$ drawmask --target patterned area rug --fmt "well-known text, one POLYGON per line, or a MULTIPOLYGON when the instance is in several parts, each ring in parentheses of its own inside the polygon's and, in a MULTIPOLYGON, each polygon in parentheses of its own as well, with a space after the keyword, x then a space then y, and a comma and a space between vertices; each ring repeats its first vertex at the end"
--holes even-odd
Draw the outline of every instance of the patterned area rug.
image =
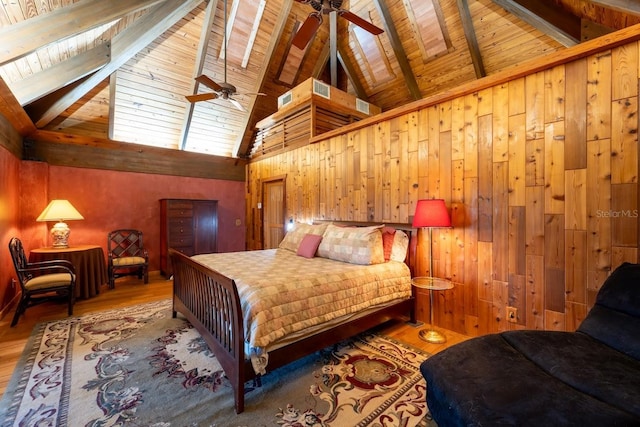
POLYGON ((233 392, 218 363, 196 330, 183 318, 172 319, 170 301, 162 301, 37 325, 0 405, 0 426, 55 426, 269 426, 433 426, 427 414, 424 382, 418 366, 428 355, 379 335, 363 334, 264 375, 261 387, 248 388, 244 413, 236 415, 233 409, 233 392))

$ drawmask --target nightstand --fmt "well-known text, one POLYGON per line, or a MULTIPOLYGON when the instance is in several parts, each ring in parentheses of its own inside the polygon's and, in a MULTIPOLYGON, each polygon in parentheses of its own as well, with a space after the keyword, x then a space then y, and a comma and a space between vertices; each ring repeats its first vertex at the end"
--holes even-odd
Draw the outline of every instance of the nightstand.
POLYGON ((412 278, 412 285, 417 288, 429 290, 430 316, 430 328, 421 330, 419 333, 420 338, 425 341, 431 343, 443 343, 447 341, 444 335, 434 329, 433 297, 433 291, 440 291, 452 289, 454 286, 450 280, 439 278, 422 276, 412 278))

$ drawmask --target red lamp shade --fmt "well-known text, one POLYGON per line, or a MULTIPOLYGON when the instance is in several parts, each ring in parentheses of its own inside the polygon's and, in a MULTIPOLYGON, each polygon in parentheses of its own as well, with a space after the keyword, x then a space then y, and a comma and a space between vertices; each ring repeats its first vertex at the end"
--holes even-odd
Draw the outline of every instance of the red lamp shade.
POLYGON ((444 201, 443 199, 420 199, 417 204, 412 226, 417 228, 424 227, 451 227, 451 220, 444 201))

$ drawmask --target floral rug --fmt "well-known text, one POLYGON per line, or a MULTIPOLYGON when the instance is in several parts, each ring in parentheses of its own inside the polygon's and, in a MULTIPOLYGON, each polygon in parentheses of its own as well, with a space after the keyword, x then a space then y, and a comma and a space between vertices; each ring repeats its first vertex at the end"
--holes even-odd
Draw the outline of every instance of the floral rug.
POLYGON ((383 336, 372 334, 361 335, 277 369, 263 377, 261 387, 247 387, 244 413, 234 414, 232 389, 215 358, 195 329, 183 317, 171 318, 171 302, 167 300, 42 324, 36 327, 0 404, 0 426, 211 426, 341 426, 420 426, 435 425, 429 418, 425 400, 425 384, 418 366, 428 355, 383 336))

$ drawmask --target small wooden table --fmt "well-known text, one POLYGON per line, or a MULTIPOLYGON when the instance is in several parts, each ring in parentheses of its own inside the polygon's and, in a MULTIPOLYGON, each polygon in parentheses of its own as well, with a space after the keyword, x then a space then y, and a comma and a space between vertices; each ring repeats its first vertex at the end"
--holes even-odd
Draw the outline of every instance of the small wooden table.
POLYGON ((100 286, 107 283, 107 270, 103 251, 101 247, 96 245, 79 245, 66 248, 61 248, 45 247, 32 250, 29 255, 29 262, 34 262, 58 259, 64 259, 69 261, 74 265, 76 274, 76 298, 80 298, 84 299, 93 297, 99 294, 99 290, 100 286))
POLYGON ((453 284, 450 280, 440 278, 421 276, 423 277, 414 277, 411 284, 417 288, 429 290, 430 308, 430 325, 429 329, 422 329, 419 333, 419 337, 426 342, 435 343, 442 343, 446 342, 446 337, 442 334, 434 329, 433 297, 433 291, 439 291, 451 289, 455 286, 453 284))

